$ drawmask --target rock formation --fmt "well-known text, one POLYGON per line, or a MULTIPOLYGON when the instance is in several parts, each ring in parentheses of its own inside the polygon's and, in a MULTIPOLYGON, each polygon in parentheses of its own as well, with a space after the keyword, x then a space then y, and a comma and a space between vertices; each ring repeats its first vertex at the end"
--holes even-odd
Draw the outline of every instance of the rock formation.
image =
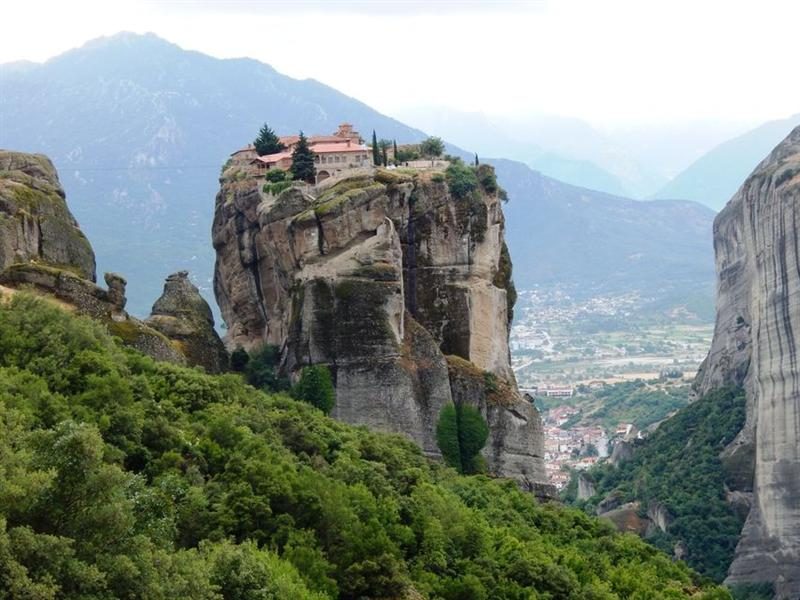
POLYGON ((160 332, 177 345, 189 364, 201 366, 209 373, 218 373, 227 369, 228 357, 223 344, 214 328, 214 320, 210 306, 201 296, 198 289, 190 282, 187 271, 181 271, 167 277, 162 295, 153 306, 151 315, 144 323, 160 332))
POLYGON ((0 271, 13 264, 26 263, 42 263, 67 270, 84 279, 95 281, 95 257, 90 244, 67 207, 65 195, 52 162, 45 156, 0 150, 0 255, 0 271))
MULTIPOLYGON (((383 430, 404 433, 417 442, 428 456, 440 457, 435 433, 439 412, 449 402, 472 404, 482 412, 492 431, 483 453, 492 472, 513 477, 532 491, 544 480, 542 431, 538 411, 518 395, 509 361, 508 332, 513 296, 510 261, 503 239, 503 215, 496 187, 485 185, 461 199, 455 198, 441 173, 378 170, 374 175, 361 175, 328 180, 316 187, 296 184, 276 197, 262 190, 263 180, 224 173, 216 205, 212 239, 216 250, 215 291, 227 328, 227 347, 250 349, 266 343, 282 348, 282 369, 292 377, 306 364, 328 364, 336 382, 336 401, 333 417, 383 430)), ((484 167, 482 182, 490 181, 494 175, 484 167)))
MULTIPOLYGON (((184 355, 180 340, 174 344, 164 334, 126 313, 126 280, 119 274, 105 273, 106 290, 96 284, 94 251, 69 210, 53 164, 46 156, 0 150, 0 284, 13 290, 23 288, 54 298, 74 310, 104 323, 111 334, 120 338, 125 343, 157 359, 182 364, 199 362, 191 352, 184 355)), ((202 308, 198 309, 196 299, 189 292, 182 297, 190 306, 186 315, 198 310, 206 318, 202 308)), ((210 353, 215 346, 209 336, 206 341, 210 353)), ((207 332, 198 318, 197 331, 207 332)), ((179 311, 174 302, 169 309, 179 311)), ((203 302, 205 312, 209 307, 203 302)))
POLYGON ((778 598, 800 598, 800 367, 797 362, 800 327, 800 128, 796 128, 755 170, 715 220, 714 233, 718 282, 717 318, 712 348, 695 382, 698 395, 723 384, 743 385, 747 393, 747 420, 744 429, 722 456, 727 466, 736 476, 737 484, 745 493, 752 484, 752 504, 727 581, 731 583, 768 581, 774 583, 778 598))

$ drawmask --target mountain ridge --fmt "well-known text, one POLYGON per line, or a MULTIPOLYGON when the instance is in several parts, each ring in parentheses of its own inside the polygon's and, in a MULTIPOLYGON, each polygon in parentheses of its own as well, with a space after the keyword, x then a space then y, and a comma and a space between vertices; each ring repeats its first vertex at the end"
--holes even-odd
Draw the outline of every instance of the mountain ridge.
MULTIPOLYGON (((148 315, 151 298, 159 295, 164 275, 187 269, 210 301, 213 257, 209 234, 220 167, 231 152, 249 142, 266 119, 278 133, 333 131, 342 121, 351 121, 366 138, 374 128, 380 137, 395 138, 399 143, 420 141, 425 134, 317 81, 288 78, 268 65, 252 59, 217 59, 196 51, 187 51, 154 35, 122 34, 90 43, 21 73, 0 69, 0 82, 5 92, 0 98, 0 117, 7 125, 0 132, 0 146, 46 153, 54 159, 69 197, 81 199, 72 210, 99 252, 101 270, 123 271, 131 282, 129 308, 133 314, 148 315)), ((543 197, 535 172, 521 164, 500 174, 501 184, 512 193, 509 211, 523 203, 521 199, 543 197), (517 179, 532 182, 532 188, 519 185, 517 179)), ((517 239, 514 228, 566 229, 573 227, 568 214, 557 210, 558 223, 520 212, 509 224, 510 237, 517 239)), ((654 225, 638 222, 629 237, 639 239, 661 235, 654 225)), ((584 270, 582 278, 592 284, 606 280, 607 265, 598 264, 599 271, 584 270)), ((584 256, 570 251, 563 258, 574 272, 584 256)), ((691 246, 675 226, 670 244, 680 247, 691 246)), ((527 261, 517 261, 516 275, 526 279, 527 261)), ((511 243, 512 256, 531 248, 511 243)), ((466 157, 473 155, 449 145, 448 150, 466 157)), ((694 283, 713 280, 710 270, 694 283)), ((698 255, 710 258, 710 245, 698 255)), ((587 190, 585 194, 605 198, 587 190)))

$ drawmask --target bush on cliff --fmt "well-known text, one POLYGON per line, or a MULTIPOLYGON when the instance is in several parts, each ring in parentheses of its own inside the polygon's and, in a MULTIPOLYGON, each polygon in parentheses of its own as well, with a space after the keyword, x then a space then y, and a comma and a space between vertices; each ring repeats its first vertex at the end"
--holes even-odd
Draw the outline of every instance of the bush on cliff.
POLYGON ((249 360, 245 361, 240 356, 236 359, 244 363, 244 371, 247 382, 254 387, 267 391, 278 391, 289 389, 289 380, 281 376, 279 372, 280 358, 280 348, 274 345, 264 344, 249 354, 249 360))
POLYGON ((437 442, 445 462, 460 473, 469 474, 479 473, 485 469, 480 452, 484 446, 488 437, 489 429, 485 420, 478 410, 470 406, 448 404, 441 411, 437 425, 437 442))
POLYGON ((74 599, 149 598, 235 599, 482 598, 504 599, 553 598, 659 598, 730 599, 729 595, 634 536, 615 534, 608 525, 579 511, 537 503, 509 481, 464 476, 425 459, 417 447, 402 437, 379 434, 333 421, 305 403, 252 389, 236 373, 216 376, 155 361, 120 346, 99 325, 19 293, 8 302, 0 301, 0 598, 57 598, 74 599))
POLYGON ((308 366, 303 368, 299 381, 291 390, 291 394, 295 399, 304 401, 320 409, 326 415, 330 413, 334 406, 335 400, 335 392, 330 371, 327 366, 323 365, 308 366))
POLYGON ((465 199, 473 192, 477 190, 479 186, 479 182, 475 170, 471 167, 466 165, 462 162, 458 161, 451 164, 446 168, 445 175, 451 195, 458 199, 465 199))

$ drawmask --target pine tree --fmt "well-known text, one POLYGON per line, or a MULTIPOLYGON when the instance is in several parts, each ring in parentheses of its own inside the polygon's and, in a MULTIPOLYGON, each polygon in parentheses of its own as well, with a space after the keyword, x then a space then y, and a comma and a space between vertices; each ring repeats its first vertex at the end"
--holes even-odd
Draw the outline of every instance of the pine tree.
POLYGON ((292 154, 292 160, 291 171, 293 179, 304 181, 312 184, 315 180, 315 169, 314 154, 308 145, 308 141, 301 130, 298 142, 295 147, 292 154))
POLYGON ((376 166, 380 165, 381 161, 380 153, 375 130, 373 130, 372 137, 372 146, 373 162, 376 166))
POLYGON ((285 149, 285 147, 280 141, 278 137, 270 127, 265 123, 260 130, 258 136, 253 143, 255 149, 259 156, 277 153, 285 149))

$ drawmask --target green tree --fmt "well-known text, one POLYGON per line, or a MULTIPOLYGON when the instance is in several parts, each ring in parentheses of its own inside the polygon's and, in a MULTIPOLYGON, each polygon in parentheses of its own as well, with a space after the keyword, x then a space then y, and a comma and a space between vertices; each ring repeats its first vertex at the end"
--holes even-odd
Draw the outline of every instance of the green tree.
POLYGON ((301 130, 298 142, 295 147, 292 154, 292 160, 291 171, 293 179, 313 183, 315 179, 316 172, 315 167, 314 154, 308 145, 308 141, 303 132, 301 130))
POLYGON ((381 158, 377 138, 375 130, 373 130, 372 135, 372 147, 373 161, 374 165, 379 166, 381 163, 381 158))
POLYGON ((396 165, 398 161, 398 150, 396 140, 393 139, 393 158, 396 165))
POLYGON ((392 141, 385 139, 381 139, 378 143, 380 150, 381 159, 383 166, 388 166, 388 148, 392 146, 392 141))
POLYGON ((475 167, 478 167, 480 165, 478 155, 479 154, 475 153, 474 163, 475 167))
POLYGON ((448 404, 442 409, 437 426, 437 441, 445 462, 461 473, 469 474, 480 472, 482 468, 480 453, 486 442, 489 431, 486 421, 476 408, 466 405, 458 405, 448 404))
POLYGON ((239 372, 244 372, 250 359, 249 354, 240 345, 231 353, 230 360, 230 365, 232 371, 239 372))
POLYGON ((270 127, 265 123, 260 130, 258 136, 254 141, 253 144, 257 153, 261 156, 280 152, 286 148, 280 141, 278 137, 270 127))
POLYGON ((424 157, 425 156, 431 159, 431 163, 433 164, 434 159, 442 155, 444 151, 444 142, 438 137, 429 137, 420 144, 420 151, 424 157))
POLYGON ((307 402, 323 411, 326 415, 330 413, 335 403, 335 392, 330 371, 326 365, 311 365, 303 368, 299 381, 292 389, 292 396, 297 399, 307 402))
POLYGON ((280 349, 274 345, 265 344, 250 354, 248 360, 245 365, 244 371, 247 382, 254 387, 268 391, 273 391, 284 390, 288 388, 288 381, 279 375, 280 354, 280 349))
POLYGON ((478 189, 479 183, 475 170, 459 161, 455 161, 446 168, 445 174, 450 192, 456 199, 466 199, 473 191, 478 189))

